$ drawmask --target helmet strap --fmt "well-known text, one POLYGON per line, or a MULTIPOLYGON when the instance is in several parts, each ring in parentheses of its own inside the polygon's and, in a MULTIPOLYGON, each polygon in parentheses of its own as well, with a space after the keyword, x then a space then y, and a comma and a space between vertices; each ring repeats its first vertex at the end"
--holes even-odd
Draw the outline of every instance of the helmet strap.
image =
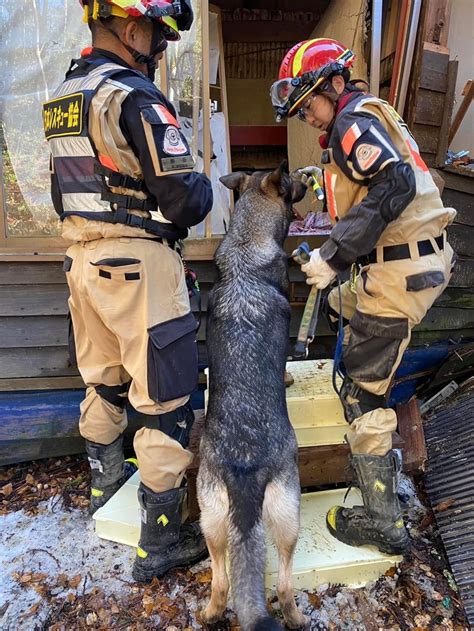
POLYGON ((116 31, 102 23, 102 26, 109 32, 115 36, 122 45, 132 56, 138 64, 143 64, 147 66, 147 75, 150 80, 154 82, 156 70, 156 55, 165 50, 168 44, 166 39, 163 36, 162 30, 160 26, 157 22, 153 22, 153 32, 150 47, 150 53, 146 55, 138 51, 124 42, 120 37, 116 31))

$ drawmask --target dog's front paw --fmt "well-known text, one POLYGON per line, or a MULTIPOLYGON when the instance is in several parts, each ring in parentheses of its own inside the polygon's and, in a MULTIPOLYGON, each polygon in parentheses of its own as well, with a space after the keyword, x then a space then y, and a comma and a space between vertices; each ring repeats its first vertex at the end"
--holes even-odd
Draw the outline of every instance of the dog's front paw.
POLYGON ((309 626, 310 622, 310 618, 302 613, 297 609, 296 612, 287 619, 285 617, 285 623, 288 628, 293 629, 304 629, 309 626))

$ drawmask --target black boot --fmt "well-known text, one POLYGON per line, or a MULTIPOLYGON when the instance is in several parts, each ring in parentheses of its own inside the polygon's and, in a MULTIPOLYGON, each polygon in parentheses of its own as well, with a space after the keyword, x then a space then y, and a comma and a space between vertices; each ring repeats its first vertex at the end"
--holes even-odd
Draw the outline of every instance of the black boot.
POLYGON ((181 524, 182 507, 186 494, 186 488, 173 489, 162 493, 155 493, 141 483, 137 493, 141 509, 141 534, 133 570, 133 578, 139 582, 149 582, 155 576, 159 578, 172 568, 192 565, 206 558, 208 554, 204 538, 201 532, 198 522, 181 524))
POLYGON ((326 518, 327 527, 333 536, 344 543, 355 546, 366 545, 374 545, 382 552, 390 554, 402 554, 409 548, 409 537, 404 525, 397 492, 399 463, 397 455, 393 451, 389 451, 385 456, 361 455, 351 455, 351 463, 356 473, 357 479, 362 495, 364 506, 356 506, 352 508, 345 508, 341 506, 336 506, 330 509, 326 518))
POLYGON ((90 514, 94 514, 97 509, 101 507, 111 498, 124 482, 133 472, 132 467, 127 465, 127 472, 124 476, 123 438, 121 434, 114 442, 108 445, 103 445, 86 440, 86 451, 91 469, 91 489, 90 506, 89 510, 90 514))

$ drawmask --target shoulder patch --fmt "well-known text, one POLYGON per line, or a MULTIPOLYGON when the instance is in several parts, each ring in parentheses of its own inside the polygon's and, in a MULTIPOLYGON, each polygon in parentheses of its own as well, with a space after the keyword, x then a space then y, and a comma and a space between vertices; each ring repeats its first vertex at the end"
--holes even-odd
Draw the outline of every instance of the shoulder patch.
POLYGON ((169 125, 166 129, 164 134, 163 145, 163 149, 164 153, 174 156, 177 155, 183 155, 188 153, 188 149, 183 141, 179 132, 177 128, 173 125, 169 125))
POLYGON ((368 171, 374 164, 380 156, 382 152, 381 146, 374 145, 367 143, 362 143, 356 148, 355 156, 360 167, 361 171, 368 171))

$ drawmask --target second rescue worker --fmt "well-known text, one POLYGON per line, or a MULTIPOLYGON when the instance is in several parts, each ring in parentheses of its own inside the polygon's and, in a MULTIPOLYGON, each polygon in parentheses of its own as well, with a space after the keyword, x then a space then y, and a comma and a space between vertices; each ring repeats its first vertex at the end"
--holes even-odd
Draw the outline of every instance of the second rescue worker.
POLYGON ((62 237, 75 243, 66 252, 65 267, 70 293, 69 306, 73 324, 78 367, 88 389, 81 405, 80 431, 85 440, 92 473, 91 513, 105 503, 123 482, 122 434, 127 425, 125 400, 146 417, 145 426, 135 434, 134 445, 141 472, 139 499, 141 510, 141 535, 133 572, 135 580, 147 581, 177 566, 193 564, 208 554, 198 523, 180 523, 186 491, 183 474, 194 456, 187 448, 194 415, 188 397, 198 384, 196 321, 191 311, 182 262, 175 246, 188 235, 188 228, 201 222, 212 207, 212 189, 207 176, 192 171, 194 162, 172 106, 153 83, 156 65, 169 41, 180 39, 179 30, 189 30, 194 18, 189 0, 84 0, 84 17, 92 32, 93 47, 72 63, 64 81, 43 109, 45 130, 51 151, 51 179, 53 204, 62 221, 62 237))
MULTIPOLYGON (((365 505, 352 508, 332 507, 327 516, 327 526, 332 535, 349 545, 371 544, 388 553, 404 553, 410 541, 402 518, 397 491, 398 458, 392 449, 392 433, 397 427, 396 413, 386 405, 393 376, 410 341, 411 329, 423 319, 427 311, 449 282, 454 253, 446 239, 445 227, 454 219, 455 209, 443 207, 439 192, 411 134, 402 119, 388 103, 366 92, 349 79, 354 53, 332 38, 318 38, 297 43, 285 56, 281 64, 279 80, 272 85, 272 100, 278 119, 294 116, 325 133, 321 138, 326 203, 333 225, 329 238, 302 268, 309 283, 323 290, 343 271, 358 263, 359 273, 355 283, 342 284, 340 301, 337 288, 331 291, 328 300, 329 319, 335 325, 341 311, 347 325, 344 338, 343 359, 346 372, 340 395, 349 426, 347 437, 351 451, 351 460, 365 505)), ((321 170, 316 167, 306 167, 299 172, 316 179, 321 170)))

